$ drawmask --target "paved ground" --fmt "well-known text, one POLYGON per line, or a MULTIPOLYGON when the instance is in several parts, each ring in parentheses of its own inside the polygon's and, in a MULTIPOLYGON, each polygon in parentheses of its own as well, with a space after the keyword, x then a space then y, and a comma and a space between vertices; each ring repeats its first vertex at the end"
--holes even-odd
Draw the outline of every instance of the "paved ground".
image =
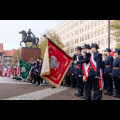
MULTIPOLYGON (((74 96, 75 93, 77 93, 77 90, 72 88, 64 87, 61 86, 58 88, 51 89, 50 87, 52 86, 48 85, 44 85, 40 87, 41 86, 36 86, 30 83, 12 79, 7 77, 4 78, 0 77, 0 100, 84 100, 79 97, 74 96)), ((103 96, 102 100, 120 100, 120 98, 116 98, 112 96, 106 96, 103 94, 103 96)), ((106 91, 104 89, 103 93, 106 91)), ((93 95, 93 92, 92 93, 93 95)))

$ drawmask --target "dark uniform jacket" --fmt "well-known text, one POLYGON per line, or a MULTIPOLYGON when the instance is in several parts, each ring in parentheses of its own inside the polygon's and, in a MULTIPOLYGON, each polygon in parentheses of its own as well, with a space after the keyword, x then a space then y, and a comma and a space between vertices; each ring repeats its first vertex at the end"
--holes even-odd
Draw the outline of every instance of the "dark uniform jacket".
POLYGON ((106 74, 109 75, 112 71, 113 62, 113 58, 110 54, 105 60, 104 65, 105 66, 104 71, 105 76, 106 74))
POLYGON ((42 68, 42 63, 40 66, 39 64, 38 71, 38 76, 40 76, 42 68))
MULTIPOLYGON (((92 68, 90 68, 89 76, 100 76, 100 68, 102 68, 102 54, 98 53, 100 52, 95 52, 94 55, 94 59, 97 65, 96 72, 94 72, 96 71, 92 68)), ((90 61, 90 66, 92 67, 91 63, 90 61)))
POLYGON ((73 62, 70 67, 70 75, 74 74, 73 75, 76 73, 75 72, 75 63, 73 62))
POLYGON ((115 76, 120 76, 120 58, 118 56, 117 58, 113 60, 113 65, 112 74, 113 78, 115 76))
POLYGON ((83 60, 77 62, 77 64, 81 64, 86 63, 87 65, 90 61, 91 54, 90 53, 86 53, 84 58, 83 59, 83 60))
MULTIPOLYGON (((82 64, 78 64, 77 63, 76 61, 75 69, 74 75, 75 74, 80 75, 82 75, 82 64), (80 66, 80 69, 76 67, 78 65, 80 66)), ((82 54, 79 54, 78 57, 78 61, 84 60, 83 59, 83 58, 82 54)), ((77 57, 76 58, 77 60, 77 57)))

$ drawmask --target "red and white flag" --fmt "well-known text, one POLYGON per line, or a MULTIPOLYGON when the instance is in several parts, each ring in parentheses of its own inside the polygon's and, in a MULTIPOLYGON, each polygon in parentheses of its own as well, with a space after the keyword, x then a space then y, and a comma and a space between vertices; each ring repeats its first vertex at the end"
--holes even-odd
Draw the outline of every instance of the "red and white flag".
POLYGON ((19 63, 18 61, 17 70, 17 75, 20 75, 19 68, 19 63))

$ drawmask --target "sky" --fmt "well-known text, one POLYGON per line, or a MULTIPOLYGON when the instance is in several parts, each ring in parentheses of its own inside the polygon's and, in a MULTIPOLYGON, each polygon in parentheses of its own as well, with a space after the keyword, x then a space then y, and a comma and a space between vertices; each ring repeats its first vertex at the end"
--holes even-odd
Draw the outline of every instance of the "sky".
MULTIPOLYGON (((27 33, 30 28, 31 30, 35 36, 39 38, 40 40, 41 35, 51 30, 64 21, 65 20, 0 20, 0 43, 3 43, 3 49, 6 50, 16 49, 20 48, 20 43, 22 39, 22 35, 18 33, 21 32, 19 31, 25 30, 27 33)), ((24 43, 21 44, 24 45, 24 43)))

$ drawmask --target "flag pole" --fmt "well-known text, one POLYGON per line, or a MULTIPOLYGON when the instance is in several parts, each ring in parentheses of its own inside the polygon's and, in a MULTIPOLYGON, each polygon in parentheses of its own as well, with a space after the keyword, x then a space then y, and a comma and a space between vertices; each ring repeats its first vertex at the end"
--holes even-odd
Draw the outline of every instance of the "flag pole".
POLYGON ((110 50, 110 20, 108 20, 108 47, 110 50))

